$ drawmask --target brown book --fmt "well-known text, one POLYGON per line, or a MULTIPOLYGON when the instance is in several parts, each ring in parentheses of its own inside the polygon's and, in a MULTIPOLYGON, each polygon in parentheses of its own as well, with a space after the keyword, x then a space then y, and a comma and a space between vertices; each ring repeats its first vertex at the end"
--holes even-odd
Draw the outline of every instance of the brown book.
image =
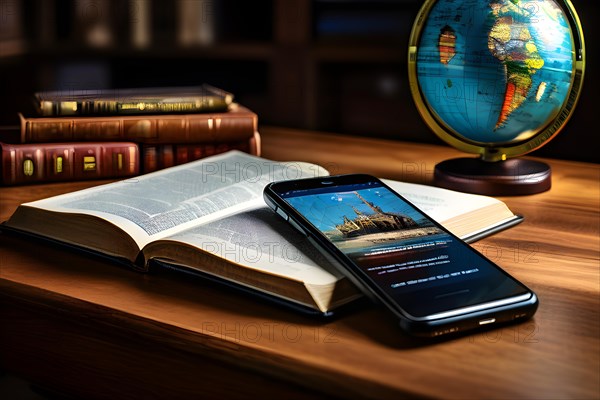
POLYGON ((0 143, 1 153, 1 175, 3 184, 8 185, 47 182, 82 180, 133 176, 139 174, 139 165, 138 148, 136 144, 124 142, 110 143, 67 143, 45 144, 10 144, 0 143))
POLYGON ((234 103, 228 111, 219 113, 128 115, 65 117, 29 117, 19 114, 21 122, 21 143, 28 143, 102 141, 130 141, 140 143, 162 144, 185 143, 209 143, 233 141, 247 139, 253 136, 257 129, 258 120, 256 114, 247 108, 234 103))
POLYGON ((254 136, 245 140, 232 142, 214 143, 186 144, 144 144, 140 146, 140 152, 143 162, 142 171, 146 173, 176 165, 179 165, 232 150, 237 150, 254 155, 260 155, 260 136, 257 131, 254 136))

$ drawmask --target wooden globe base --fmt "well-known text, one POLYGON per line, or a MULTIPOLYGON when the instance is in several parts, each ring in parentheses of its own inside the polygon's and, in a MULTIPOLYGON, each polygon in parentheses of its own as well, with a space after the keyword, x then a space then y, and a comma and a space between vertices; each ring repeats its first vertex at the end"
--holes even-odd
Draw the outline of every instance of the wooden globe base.
POLYGON ((525 195, 538 193, 551 189, 551 170, 549 165, 536 161, 524 159, 510 159, 505 161, 493 162, 484 161, 478 158, 457 158, 444 161, 436 165, 434 172, 434 182, 438 186, 454 190, 472 193, 497 196, 518 195, 525 195))

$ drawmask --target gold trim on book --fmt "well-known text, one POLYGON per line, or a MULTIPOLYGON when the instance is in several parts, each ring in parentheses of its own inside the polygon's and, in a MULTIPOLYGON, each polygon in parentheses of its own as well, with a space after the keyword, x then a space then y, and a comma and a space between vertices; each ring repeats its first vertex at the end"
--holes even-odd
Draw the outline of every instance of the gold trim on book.
POLYGON ((61 156, 56 156, 55 161, 55 166, 54 170, 55 174, 58 174, 63 172, 63 157, 61 156))
POLYGON ((33 160, 31 159, 25 159, 23 162, 23 172, 25 176, 33 176, 34 172, 34 167, 35 165, 33 160))
POLYGON ((83 159, 84 164, 83 165, 83 170, 86 171, 95 171, 96 169, 96 160, 95 156, 85 156, 83 159))
POLYGON ((119 171, 123 169, 123 155, 122 153, 118 153, 117 155, 116 153, 116 166, 119 171))

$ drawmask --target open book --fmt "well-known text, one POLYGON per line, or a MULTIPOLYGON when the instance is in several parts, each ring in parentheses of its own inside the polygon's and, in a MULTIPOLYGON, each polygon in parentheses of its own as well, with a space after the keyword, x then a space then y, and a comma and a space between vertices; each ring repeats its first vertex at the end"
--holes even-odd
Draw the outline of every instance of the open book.
POLYGON ((522 216, 514 214, 505 203, 493 197, 471 194, 430 186, 382 179, 386 184, 464 241, 470 243, 517 224, 523 220, 522 216))
MULTIPOLYGON (((361 295, 300 233, 280 219, 267 207, 262 198, 263 188, 271 181, 328 175, 326 170, 316 165, 300 162, 275 162, 236 151, 230 152, 134 178, 20 205, 16 211, 4 225, 10 229, 24 232, 127 261, 135 268, 146 271, 156 265, 207 275, 271 297, 307 311, 325 314, 361 295)), ((488 197, 466 194, 419 185, 386 181, 395 189, 460 236, 474 238, 520 221, 501 201, 488 197)))

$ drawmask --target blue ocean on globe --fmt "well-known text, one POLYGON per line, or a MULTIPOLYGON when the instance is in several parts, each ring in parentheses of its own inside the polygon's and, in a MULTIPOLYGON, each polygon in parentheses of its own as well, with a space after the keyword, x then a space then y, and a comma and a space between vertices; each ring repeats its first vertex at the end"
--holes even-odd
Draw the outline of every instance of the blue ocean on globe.
POLYGON ((573 34, 563 9, 553 0, 440 0, 433 5, 421 34, 417 54, 417 79, 427 106, 445 126, 456 134, 473 142, 485 144, 515 143, 530 138, 550 123, 559 113, 568 96, 574 76, 574 53, 573 34))

